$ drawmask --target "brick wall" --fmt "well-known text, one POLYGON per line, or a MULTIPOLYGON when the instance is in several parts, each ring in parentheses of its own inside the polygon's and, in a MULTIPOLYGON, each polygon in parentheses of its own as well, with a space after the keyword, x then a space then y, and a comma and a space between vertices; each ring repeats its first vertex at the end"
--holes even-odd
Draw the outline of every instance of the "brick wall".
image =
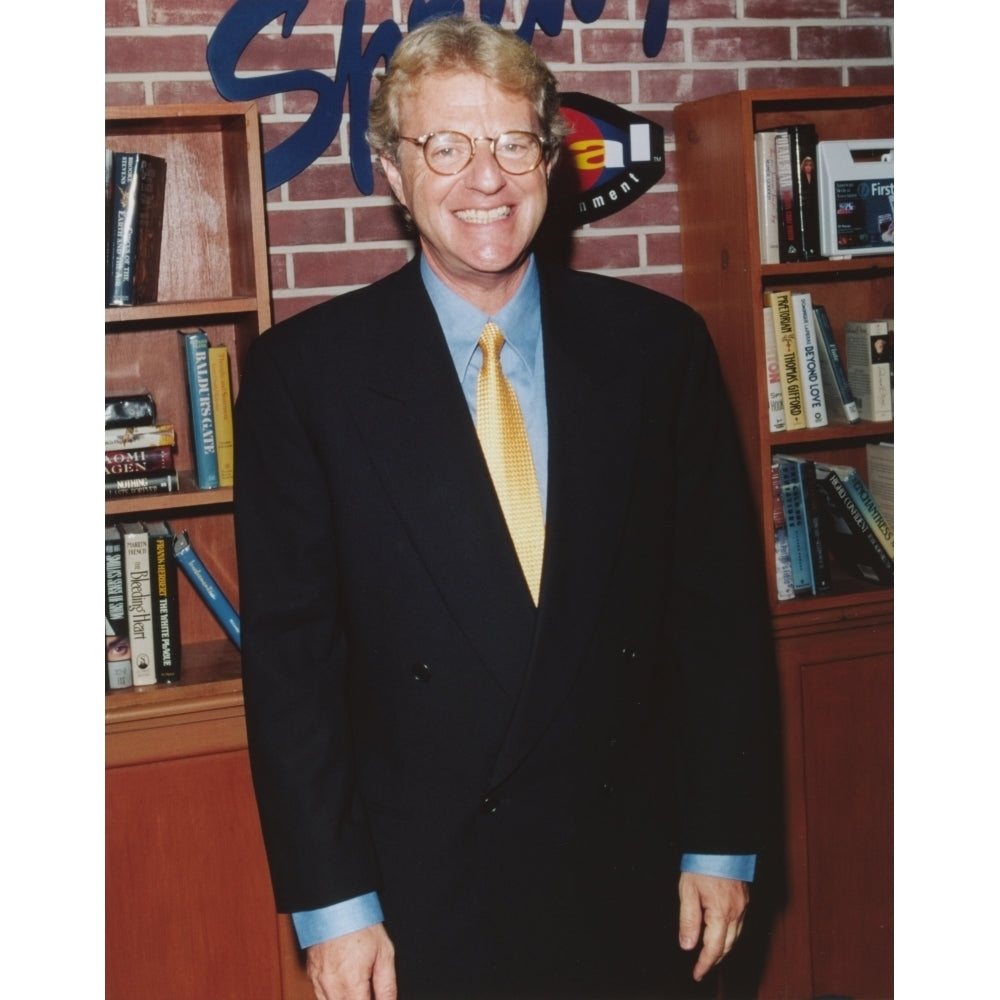
MULTIPOLYGON (((893 75, 893 0, 672 0, 663 47, 653 59, 643 55, 642 34, 648 0, 607 0, 598 19, 583 24, 565 2, 563 31, 551 38, 536 28, 533 44, 555 70, 562 89, 588 92, 628 108, 665 127, 666 171, 660 182, 625 211, 577 230, 572 243, 573 266, 616 274, 679 296, 682 292, 672 110, 678 103, 733 89, 890 83, 893 75)), ((392 205, 384 179, 376 178, 374 194, 363 196, 353 182, 347 150, 348 117, 345 113, 337 140, 307 169, 268 193, 268 218, 275 317, 281 319, 318 300, 368 282, 401 264, 413 249, 392 205)), ((159 104, 221 100, 206 66, 206 44, 233 0, 106 0, 106 104, 159 104)), ((319 70, 333 76, 343 23, 345 0, 310 0, 289 38, 281 38, 281 25, 274 21, 251 42, 239 63, 242 75, 301 69, 319 70)), ((309 117, 315 98, 306 90, 260 99, 265 149, 273 147, 309 117)), ((413 0, 369 0, 365 6, 365 37, 386 19, 404 26, 413 0)), ((504 22, 514 28, 522 23, 527 1, 507 2, 504 22)), ((480 5, 470 0, 465 9, 476 15, 480 5)))

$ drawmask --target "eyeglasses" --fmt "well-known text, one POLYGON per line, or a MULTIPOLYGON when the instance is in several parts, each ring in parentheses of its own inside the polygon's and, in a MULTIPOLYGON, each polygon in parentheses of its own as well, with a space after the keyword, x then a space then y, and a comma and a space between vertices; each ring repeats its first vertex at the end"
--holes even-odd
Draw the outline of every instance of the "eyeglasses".
POLYGON ((462 171, 473 159, 477 142, 489 142, 490 151, 503 171, 513 175, 525 174, 536 168, 543 158, 546 144, 542 138, 530 132, 518 131, 505 132, 495 138, 485 137, 472 138, 462 133, 453 131, 430 132, 417 138, 402 136, 398 137, 421 147, 425 160, 432 171, 441 175, 454 175, 462 171))

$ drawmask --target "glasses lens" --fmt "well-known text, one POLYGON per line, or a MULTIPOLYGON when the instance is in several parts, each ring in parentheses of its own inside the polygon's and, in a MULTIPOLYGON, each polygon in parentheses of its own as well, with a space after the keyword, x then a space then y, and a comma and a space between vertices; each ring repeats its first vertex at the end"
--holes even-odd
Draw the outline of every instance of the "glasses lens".
POLYGON ((430 136, 425 143, 423 149, 425 158, 431 169, 438 173, 448 175, 457 173, 465 167, 472 155, 472 144, 469 138, 459 132, 440 132, 430 136))
POLYGON ((534 134, 526 132, 507 132, 498 137, 495 146, 495 156, 502 169, 513 174, 525 173, 536 167, 542 156, 542 147, 540 141, 534 134))

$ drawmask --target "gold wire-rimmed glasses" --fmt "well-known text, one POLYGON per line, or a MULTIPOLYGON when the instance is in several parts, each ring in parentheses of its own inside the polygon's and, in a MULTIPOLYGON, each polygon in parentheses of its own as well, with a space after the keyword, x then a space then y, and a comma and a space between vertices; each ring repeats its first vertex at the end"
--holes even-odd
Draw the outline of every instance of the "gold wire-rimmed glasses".
POLYGON ((456 131, 429 132, 419 137, 399 136, 401 140, 409 141, 422 149, 425 160, 432 171, 441 175, 454 175, 462 171, 472 161, 477 143, 486 142, 501 169, 508 174, 517 175, 529 173, 542 161, 545 150, 545 142, 539 135, 524 131, 507 131, 496 137, 471 137, 456 131))

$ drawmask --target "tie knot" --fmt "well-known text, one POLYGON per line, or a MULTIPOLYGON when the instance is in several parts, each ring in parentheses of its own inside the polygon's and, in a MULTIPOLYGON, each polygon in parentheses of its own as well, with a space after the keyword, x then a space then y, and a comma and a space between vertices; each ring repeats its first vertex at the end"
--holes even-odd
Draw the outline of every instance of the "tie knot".
POLYGON ((498 357, 504 343, 504 337, 499 327, 494 322, 487 322, 483 327, 479 343, 485 359, 489 362, 494 362, 498 357))

